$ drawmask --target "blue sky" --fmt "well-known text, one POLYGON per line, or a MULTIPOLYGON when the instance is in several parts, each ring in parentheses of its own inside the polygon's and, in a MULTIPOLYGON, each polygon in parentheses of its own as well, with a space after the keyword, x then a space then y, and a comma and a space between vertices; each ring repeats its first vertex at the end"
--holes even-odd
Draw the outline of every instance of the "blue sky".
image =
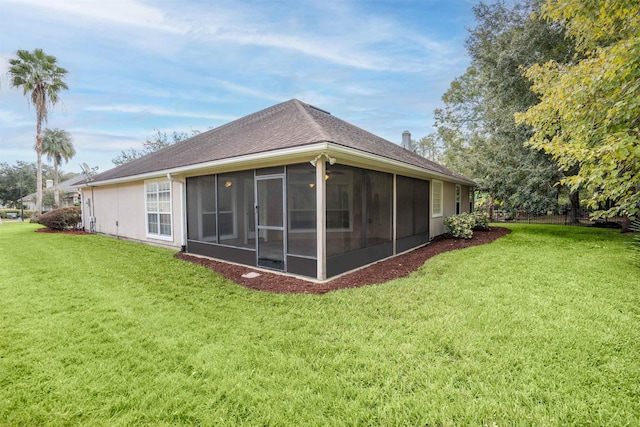
POLYGON ((169 132, 211 129, 253 112, 293 98, 315 105, 342 119, 398 144, 403 130, 410 130, 415 140, 433 131, 433 110, 443 105, 440 98, 454 78, 464 73, 469 63, 464 46, 468 29, 474 26, 472 8, 476 1, 454 0, 236 0, 0 0, 0 162, 35 161, 35 112, 20 91, 11 87, 7 76, 8 62, 17 49, 40 49, 57 57, 59 65, 67 69, 69 90, 61 94, 62 102, 51 111, 46 127, 65 129, 72 134, 77 154, 62 170, 80 172, 79 163, 85 162, 103 171, 114 166, 110 160, 127 148, 137 148, 157 130, 169 132))

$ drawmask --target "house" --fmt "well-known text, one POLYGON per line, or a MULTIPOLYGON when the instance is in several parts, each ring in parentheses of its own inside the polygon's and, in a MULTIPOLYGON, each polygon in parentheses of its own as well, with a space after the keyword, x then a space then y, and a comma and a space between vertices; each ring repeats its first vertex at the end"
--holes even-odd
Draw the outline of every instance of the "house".
MULTIPOLYGON (((257 112, 97 175, 83 189, 83 221, 95 232, 169 247, 222 260, 323 280, 425 244, 445 231, 442 217, 470 210, 470 198, 474 182, 404 148, 348 123, 323 110, 294 99, 257 112)), ((403 134, 404 145, 410 145, 410 133, 403 134)))
MULTIPOLYGON (((84 179, 83 175, 79 175, 61 182, 58 185, 60 200, 60 207, 70 207, 80 202, 81 196, 79 189, 80 184, 84 179)), ((54 189, 53 180, 46 180, 46 185, 44 191, 50 193, 51 197, 44 197, 42 208, 44 212, 53 209, 53 195, 54 189)), ((22 202, 26 210, 35 210, 36 198, 36 193, 32 193, 23 197, 17 202, 22 202)))

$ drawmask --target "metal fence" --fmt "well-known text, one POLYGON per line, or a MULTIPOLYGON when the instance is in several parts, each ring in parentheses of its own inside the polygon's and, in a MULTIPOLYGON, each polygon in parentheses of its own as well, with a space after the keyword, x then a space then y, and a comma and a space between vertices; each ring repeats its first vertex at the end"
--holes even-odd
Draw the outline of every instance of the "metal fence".
POLYGON ((562 207, 555 212, 539 213, 533 213, 522 210, 502 210, 494 209, 493 214, 490 219, 493 222, 510 222, 540 224, 554 224, 563 225, 586 226, 613 228, 622 228, 623 217, 618 216, 606 218, 592 219, 592 212, 588 209, 581 207, 574 217, 570 207, 562 207))

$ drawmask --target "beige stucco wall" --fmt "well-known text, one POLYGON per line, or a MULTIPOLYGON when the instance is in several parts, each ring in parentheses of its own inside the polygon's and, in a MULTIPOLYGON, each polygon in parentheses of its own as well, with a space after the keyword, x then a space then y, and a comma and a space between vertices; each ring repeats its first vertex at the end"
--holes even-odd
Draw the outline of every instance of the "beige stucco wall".
POLYGON ((181 204, 180 193, 180 184, 172 181, 171 190, 172 222, 172 236, 168 239, 162 239, 146 235, 145 190, 145 180, 131 183, 124 183, 83 189, 84 200, 83 207, 83 221, 85 229, 89 230, 89 208, 85 200, 90 199, 96 223, 95 228, 96 233, 180 249, 182 228, 180 209, 181 204))
MULTIPOLYGON (((445 233, 446 231, 444 224, 444 218, 456 214, 455 197, 455 188, 456 184, 452 182, 443 181, 443 216, 439 217, 431 217, 430 231, 431 237, 434 237, 445 233)), ((469 194, 470 188, 469 186, 461 185, 461 198, 460 213, 469 212, 469 194)))

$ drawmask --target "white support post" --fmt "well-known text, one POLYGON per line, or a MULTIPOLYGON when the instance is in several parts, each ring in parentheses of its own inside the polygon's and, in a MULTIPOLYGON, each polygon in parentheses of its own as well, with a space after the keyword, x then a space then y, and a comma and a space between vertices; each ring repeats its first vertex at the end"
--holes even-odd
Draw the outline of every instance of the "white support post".
POLYGON ((393 176, 393 189, 392 194, 393 198, 392 217, 392 228, 393 250, 393 254, 396 255, 397 253, 397 176, 395 173, 393 176))
POLYGON ((326 171, 326 164, 324 159, 317 159, 316 164, 315 184, 316 192, 316 218, 317 240, 317 280, 324 280, 327 278, 326 267, 326 185, 325 179, 326 171))

